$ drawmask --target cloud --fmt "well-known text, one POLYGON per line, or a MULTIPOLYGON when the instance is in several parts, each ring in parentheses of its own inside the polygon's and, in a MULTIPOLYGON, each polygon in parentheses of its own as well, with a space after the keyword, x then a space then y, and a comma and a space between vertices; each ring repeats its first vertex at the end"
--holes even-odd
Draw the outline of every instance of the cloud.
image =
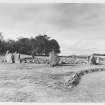
MULTIPOLYGON (((63 52, 67 53, 72 51, 75 52, 81 52, 88 51, 84 48, 86 47, 91 50, 96 48, 95 40, 96 41, 97 39, 97 43, 101 43, 101 41, 100 40, 105 38, 105 28, 104 30, 105 24, 105 4, 89 4, 79 3, 75 4, 71 3, 65 3, 59 4, 60 3, 56 4, 0 4, 0 32, 1 30, 4 34, 5 38, 15 38, 21 35, 29 37, 29 35, 33 35, 34 36, 38 34, 43 33, 47 34, 52 38, 54 38, 58 40, 60 44, 62 51, 63 52), (93 42, 90 41, 93 40, 93 42), (91 46, 92 44, 92 48, 91 46), (73 47, 74 45, 74 49, 73 47)), ((103 49, 100 47, 104 45, 104 43, 100 44, 97 45, 97 50, 99 49, 103 49)))

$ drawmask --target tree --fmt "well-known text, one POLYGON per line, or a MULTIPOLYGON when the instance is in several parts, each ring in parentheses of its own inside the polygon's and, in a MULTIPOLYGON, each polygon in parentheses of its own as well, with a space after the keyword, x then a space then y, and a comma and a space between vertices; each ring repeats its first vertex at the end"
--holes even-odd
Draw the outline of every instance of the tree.
POLYGON ((6 50, 9 50, 11 52, 15 52, 16 48, 15 47, 15 41, 10 39, 10 41, 9 39, 6 43, 6 50))
POLYGON ((60 53, 60 47, 58 43, 55 39, 53 39, 49 41, 49 51, 50 51, 54 50, 56 53, 60 53))
POLYGON ((55 39, 49 39, 51 38, 46 35, 39 35, 35 37, 36 40, 38 44, 37 48, 38 48, 37 52, 38 50, 38 53, 46 55, 48 55, 50 51, 54 50, 56 53, 60 53, 60 47, 58 43, 55 39))
POLYGON ((24 54, 30 54, 31 46, 30 39, 26 38, 20 38, 20 40, 19 38, 17 42, 16 40, 15 47, 17 51, 18 52, 24 54))
POLYGON ((4 38, 1 31, 0 34, 0 40, 3 41, 4 39, 4 38))
POLYGON ((0 40, 1 38, 0 43, 0 54, 2 54, 6 52, 8 49, 10 52, 14 52, 16 51, 20 53, 25 54, 32 55, 30 54, 39 55, 48 55, 50 51, 54 50, 56 53, 60 53, 60 47, 58 43, 55 39, 49 39, 51 38, 46 35, 41 35, 41 34, 35 37, 27 38, 19 37, 21 38, 19 38, 15 41, 16 40, 11 40, 11 39, 7 41, 4 40, 2 34, 0 34, 0 40))
POLYGON ((37 50, 39 54, 43 55, 44 54, 45 56, 46 52, 47 47, 48 49, 49 37, 46 35, 39 35, 35 37, 36 40, 38 44, 37 46, 37 50))

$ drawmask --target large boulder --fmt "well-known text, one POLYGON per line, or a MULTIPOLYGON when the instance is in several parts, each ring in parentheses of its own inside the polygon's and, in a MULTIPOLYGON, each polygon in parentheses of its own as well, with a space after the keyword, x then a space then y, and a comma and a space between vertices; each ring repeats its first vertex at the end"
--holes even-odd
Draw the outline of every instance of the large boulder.
POLYGON ((81 77, 80 73, 73 73, 71 76, 65 77, 65 86, 69 87, 73 87, 78 85, 81 78, 81 77))

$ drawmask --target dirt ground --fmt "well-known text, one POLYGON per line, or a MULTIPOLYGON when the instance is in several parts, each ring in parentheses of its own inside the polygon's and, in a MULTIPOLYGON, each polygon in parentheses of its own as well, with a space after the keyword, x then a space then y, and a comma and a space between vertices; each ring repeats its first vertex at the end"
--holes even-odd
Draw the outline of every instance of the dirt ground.
POLYGON ((68 74, 72 72, 76 72, 78 71, 87 69, 92 68, 98 68, 103 67, 104 69, 104 66, 100 65, 95 66, 87 65, 64 65, 53 68, 51 68, 47 65, 43 64, 0 64, 0 102, 105 102, 105 71, 103 71, 92 73, 87 74, 83 76, 79 84, 74 88, 67 88, 63 87, 60 83, 56 85, 50 85, 55 81, 62 79, 63 74, 68 74))

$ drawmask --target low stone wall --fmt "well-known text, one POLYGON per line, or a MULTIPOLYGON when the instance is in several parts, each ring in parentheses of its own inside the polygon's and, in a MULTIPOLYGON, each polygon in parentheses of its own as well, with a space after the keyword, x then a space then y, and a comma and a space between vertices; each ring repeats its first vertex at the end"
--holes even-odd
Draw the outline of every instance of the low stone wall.
POLYGON ((48 77, 53 78, 52 81, 46 83, 47 86, 50 87, 54 88, 67 89, 68 87, 68 89, 76 87, 80 82, 80 81, 82 78, 82 76, 87 75, 85 74, 92 73, 101 71, 105 71, 105 68, 92 68, 94 69, 89 69, 77 72, 72 72, 68 73, 68 76, 66 72, 66 76, 65 74, 61 75, 62 74, 51 76, 48 77))
POLYGON ((64 82, 66 87, 70 88, 74 87, 78 85, 82 77, 83 76, 89 73, 92 73, 101 71, 105 71, 105 68, 92 68, 94 69, 89 69, 81 71, 74 73, 75 74, 71 76, 73 77, 66 78, 64 82))
MULTIPOLYGON (((49 64, 49 60, 48 56, 36 56, 34 60, 33 61, 31 57, 23 58, 22 57, 21 62, 25 63, 29 63, 42 64, 49 64)), ((81 59, 79 58, 75 59, 77 58, 68 57, 64 56, 66 57, 59 57, 60 59, 59 64, 87 64, 88 63, 87 59, 81 59)))
POLYGON ((22 63, 29 63, 42 64, 48 64, 49 62, 48 57, 46 56, 36 56, 33 60, 31 57, 23 58, 21 60, 22 63))
POLYGON ((60 63, 63 64, 87 64, 89 62, 87 61, 89 60, 80 58, 70 57, 60 57, 60 63))

